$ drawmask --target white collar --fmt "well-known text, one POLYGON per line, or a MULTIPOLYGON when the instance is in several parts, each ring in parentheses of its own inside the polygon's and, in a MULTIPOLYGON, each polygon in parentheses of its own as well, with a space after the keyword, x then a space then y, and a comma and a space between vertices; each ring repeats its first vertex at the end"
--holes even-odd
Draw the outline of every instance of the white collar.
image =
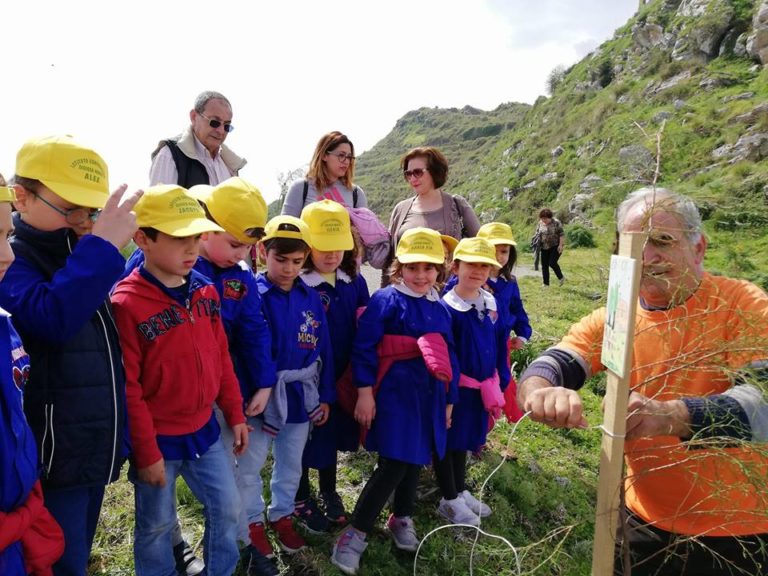
MULTIPOLYGON (((318 271, 313 269, 313 270, 301 273, 302 280, 309 286, 315 288, 323 283, 327 283, 327 281, 318 271)), ((352 283, 352 278, 347 273, 342 270, 337 268, 336 273, 336 279, 348 283, 352 283)))
POLYGON ((428 300, 432 302, 436 302, 440 300, 439 294, 435 288, 431 288, 427 294, 418 294, 401 282, 393 284, 395 289, 404 294, 410 296, 417 298, 424 297, 428 300))
MULTIPOLYGON (((463 312, 471 310, 472 306, 466 301, 457 295, 454 286, 448 293, 444 295, 443 300, 452 308, 458 311, 463 312)), ((479 290, 484 301, 485 309, 492 311, 496 311, 497 309, 496 300, 492 294, 481 288, 479 290)))

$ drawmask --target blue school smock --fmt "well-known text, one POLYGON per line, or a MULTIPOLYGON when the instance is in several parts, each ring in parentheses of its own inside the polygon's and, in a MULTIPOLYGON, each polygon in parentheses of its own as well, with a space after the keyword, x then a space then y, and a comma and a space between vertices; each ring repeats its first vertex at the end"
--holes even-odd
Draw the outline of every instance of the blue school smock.
MULTIPOLYGON (((301 278, 309 287, 317 291, 326 313, 332 345, 336 382, 347 369, 350 361, 354 338, 357 330, 357 308, 366 306, 370 298, 368 287, 362 275, 358 274, 354 279, 341 270, 337 268, 335 287, 327 282, 323 276, 314 270, 303 273, 301 278)), ((331 407, 331 414, 329 419, 323 426, 313 427, 303 455, 303 467, 321 469, 332 466, 336 461, 336 450, 355 451, 359 444, 360 427, 352 416, 343 411, 335 402, 331 407)))
MULTIPOLYGON (((10 316, 0 308, 0 513, 10 513, 26 502, 38 477, 37 452, 34 434, 28 424, 23 411, 23 392, 29 373, 29 358, 22 346, 21 341, 10 321, 10 316)), ((0 574, 11 576, 21 576, 26 574, 20 541, 15 541, 0 552, 0 574)))
MULTIPOLYGON (((292 288, 286 291, 275 285, 261 272, 256 277, 256 284, 263 301, 265 315, 272 337, 272 358, 276 361, 276 371, 305 368, 320 358, 322 364, 319 382, 319 398, 321 403, 333 403, 336 399, 333 360, 326 315, 318 294, 299 278, 295 280, 292 288)), ((288 406, 286 423, 303 423, 309 420, 304 403, 303 387, 301 381, 286 382, 288 406)))
POLYGON ((505 312, 503 316, 504 328, 508 336, 513 330, 516 336, 529 340, 532 334, 532 329, 530 325, 528 316, 524 308, 518 284, 514 279, 509 281, 500 276, 494 279, 490 277, 487 284, 490 291, 494 296, 499 304, 499 309, 505 312))
MULTIPOLYGON (((264 315, 263 303, 256 284, 255 277, 244 262, 222 269, 200 255, 193 269, 207 277, 215 286, 221 302, 221 315, 230 353, 245 406, 259 389, 273 387, 276 380, 276 366, 271 354, 271 334, 264 315)), ((143 252, 138 248, 126 261, 125 276, 145 262, 143 252)))
POLYGON ((453 373, 447 394, 445 384, 431 377, 422 358, 417 358, 395 362, 384 376, 377 394, 375 417, 366 438, 366 448, 390 459, 418 465, 429 465, 433 451, 443 458, 447 437, 445 409, 448 402, 454 404, 457 400, 458 365, 454 351, 450 315, 440 302, 436 290, 425 296, 416 295, 401 283, 378 290, 371 298, 365 312, 360 317, 352 354, 353 381, 358 388, 375 385, 379 361, 376 348, 385 334, 410 336, 417 338, 428 332, 437 332, 443 335, 448 345, 453 373))
MULTIPOLYGON (((510 373, 506 356, 508 335, 503 324, 503 314, 498 313, 498 304, 494 296, 485 290, 481 291, 485 307, 483 311, 472 307, 457 295, 453 289, 443 296, 442 302, 452 318, 452 330, 456 352, 461 373, 480 381, 492 376, 498 370, 502 391, 509 385, 510 373)), ((483 405, 480 390, 467 388, 459 386, 459 401, 454 407, 452 415, 452 425, 448 432, 448 449, 456 451, 461 450, 475 451, 485 444, 488 430, 488 414, 483 405)))

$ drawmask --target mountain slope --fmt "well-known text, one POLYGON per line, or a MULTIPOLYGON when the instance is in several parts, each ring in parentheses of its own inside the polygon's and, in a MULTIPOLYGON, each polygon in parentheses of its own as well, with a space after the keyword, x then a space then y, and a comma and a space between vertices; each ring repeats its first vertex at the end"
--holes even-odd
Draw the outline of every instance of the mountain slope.
POLYGON ((509 102, 488 113, 469 107, 458 109, 418 109, 400 118, 392 132, 359 158, 356 181, 367 190, 371 206, 386 221, 393 204, 411 194, 400 174, 399 159, 413 145, 435 145, 444 152, 452 164, 446 189, 469 198, 482 220, 500 219, 511 223, 519 236, 527 236, 540 206, 549 205, 567 222, 581 222, 592 228, 604 246, 612 239, 613 209, 629 191, 653 182, 693 196, 702 208, 711 245, 708 266, 723 272, 743 276, 767 285, 766 262, 768 211, 768 88, 768 70, 759 62, 761 51, 768 60, 768 51, 759 44, 768 34, 768 0, 656 0, 647 4, 610 40, 561 75, 550 98, 540 98, 533 107, 509 102))

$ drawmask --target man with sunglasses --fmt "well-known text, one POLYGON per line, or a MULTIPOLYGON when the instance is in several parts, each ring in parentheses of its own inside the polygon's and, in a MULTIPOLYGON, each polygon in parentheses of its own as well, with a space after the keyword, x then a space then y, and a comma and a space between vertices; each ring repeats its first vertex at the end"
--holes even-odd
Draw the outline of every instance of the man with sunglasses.
POLYGON ((198 95, 193 108, 190 112, 190 125, 180 135, 160 141, 152 156, 152 164, 150 170, 150 185, 163 184, 177 184, 187 189, 194 185, 203 184, 216 185, 233 176, 237 176, 246 163, 245 159, 240 157, 224 144, 227 137, 234 129, 232 122, 232 107, 227 98, 219 92, 205 91, 198 95))

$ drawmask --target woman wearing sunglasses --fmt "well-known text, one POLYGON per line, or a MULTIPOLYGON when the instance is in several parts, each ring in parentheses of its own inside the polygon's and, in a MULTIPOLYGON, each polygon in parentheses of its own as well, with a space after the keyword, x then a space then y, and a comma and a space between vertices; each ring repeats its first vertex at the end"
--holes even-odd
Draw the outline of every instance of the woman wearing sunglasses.
MULTIPOLYGON (((393 246, 397 244, 401 236, 406 230, 417 227, 427 227, 459 240, 463 237, 474 237, 480 227, 480 223, 472 208, 463 197, 449 194, 441 190, 447 178, 448 170, 448 163, 446 158, 436 147, 426 146, 411 149, 401 160, 403 175, 415 194, 397 204, 391 214, 389 226, 393 246)), ((382 279, 382 285, 388 283, 386 267, 382 279)))
POLYGON ((368 204, 364 191, 353 183, 355 161, 354 146, 347 136, 336 130, 321 137, 316 146, 306 178, 293 183, 285 197, 281 214, 300 217, 303 208, 308 204, 325 199, 333 200, 349 208, 367 208, 368 204))

